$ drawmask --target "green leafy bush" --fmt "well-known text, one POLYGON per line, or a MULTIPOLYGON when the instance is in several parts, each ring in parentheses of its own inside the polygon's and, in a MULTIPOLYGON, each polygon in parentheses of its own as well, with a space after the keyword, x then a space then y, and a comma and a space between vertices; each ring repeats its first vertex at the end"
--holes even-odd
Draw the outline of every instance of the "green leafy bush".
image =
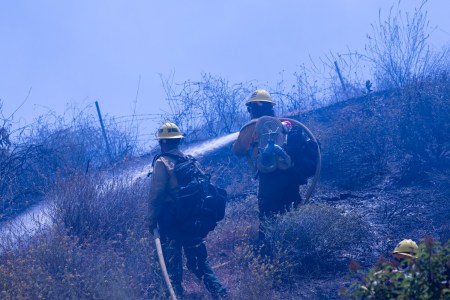
POLYGON ((351 299, 450 299, 450 240, 443 246, 438 242, 428 236, 419 246, 419 252, 415 261, 403 262, 402 264, 410 264, 410 268, 405 268, 399 272, 398 263, 388 263, 384 259, 366 274, 362 271, 354 267, 350 269, 355 272, 357 279, 348 289, 341 289, 340 293, 346 298, 351 299))

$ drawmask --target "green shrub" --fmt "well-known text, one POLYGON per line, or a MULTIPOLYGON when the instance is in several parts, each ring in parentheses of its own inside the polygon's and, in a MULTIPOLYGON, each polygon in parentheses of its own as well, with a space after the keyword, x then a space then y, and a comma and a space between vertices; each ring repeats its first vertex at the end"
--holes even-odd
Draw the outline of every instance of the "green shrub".
POLYGON ((415 261, 410 262, 410 267, 404 271, 400 272, 394 263, 387 263, 383 261, 377 266, 373 268, 366 274, 362 271, 353 269, 356 273, 357 280, 347 289, 341 289, 340 293, 346 298, 351 299, 440 299, 450 299, 450 240, 443 246, 438 242, 429 237, 419 245, 419 252, 415 261))

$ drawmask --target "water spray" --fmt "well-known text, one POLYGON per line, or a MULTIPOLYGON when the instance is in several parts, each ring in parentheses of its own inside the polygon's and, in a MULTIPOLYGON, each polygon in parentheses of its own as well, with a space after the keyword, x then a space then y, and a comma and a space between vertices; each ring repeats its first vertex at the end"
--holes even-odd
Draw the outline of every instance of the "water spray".
POLYGON ((226 145, 232 142, 237 139, 239 132, 235 132, 215 139, 206 141, 198 145, 193 146, 188 148, 184 151, 183 152, 189 155, 191 155, 195 157, 199 157, 205 155, 226 145))
MULTIPOLYGON (((184 154, 191 155, 197 158, 201 157, 226 145, 236 140, 239 132, 234 132, 236 133, 231 133, 224 136, 213 139, 212 140, 208 140, 199 144, 191 146, 187 148, 182 151, 184 154)), ((136 173, 132 176, 133 180, 137 179, 146 175, 149 176, 152 174, 153 169, 151 165, 147 165, 144 171, 136 173)))

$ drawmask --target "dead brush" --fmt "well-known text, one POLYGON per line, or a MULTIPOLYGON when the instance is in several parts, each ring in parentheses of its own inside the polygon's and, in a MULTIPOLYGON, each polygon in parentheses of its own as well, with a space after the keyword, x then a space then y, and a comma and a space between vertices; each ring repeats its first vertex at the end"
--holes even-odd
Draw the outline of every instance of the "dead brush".
POLYGON ((54 214, 54 222, 62 224, 67 229, 69 233, 82 239, 93 239, 98 238, 109 239, 113 239, 119 236, 126 237, 128 233, 136 229, 142 230, 145 226, 145 215, 147 212, 146 196, 148 192, 148 185, 141 181, 133 182, 127 178, 110 178, 98 175, 94 176, 78 175, 68 179, 63 179, 59 181, 58 186, 48 197, 52 202, 54 214))
POLYGON ((64 231, 58 231, 62 228, 56 228, 51 231, 51 239, 47 234, 37 235, 27 246, 19 251, 10 252, 1 256, 0 278, 0 291, 3 299, 137 299, 146 298, 155 299, 161 289, 159 277, 154 275, 159 271, 156 262, 152 257, 153 250, 149 247, 148 238, 137 240, 130 238, 123 242, 120 247, 112 241, 81 242, 77 237, 71 237, 64 231))
POLYGON ((361 216, 351 212, 345 214, 332 207, 324 205, 306 205, 294 210, 267 220, 264 224, 264 229, 268 251, 275 261, 283 262, 283 272, 290 277, 294 275, 305 277, 321 276, 325 274, 334 274, 344 270, 348 260, 353 257, 359 259, 362 254, 368 250, 371 232, 370 226, 361 216))
POLYGON ((0 255, 0 293, 2 299, 53 299, 57 298, 76 299, 160 299, 164 293, 164 287, 152 240, 146 228, 145 184, 128 185, 128 181, 115 182, 113 186, 118 190, 105 190, 113 184, 104 178, 88 177, 83 175, 69 180, 59 181, 58 190, 51 194, 54 200, 52 216, 54 223, 39 228, 31 238, 15 241, 15 247, 0 247, 4 250, 0 255))

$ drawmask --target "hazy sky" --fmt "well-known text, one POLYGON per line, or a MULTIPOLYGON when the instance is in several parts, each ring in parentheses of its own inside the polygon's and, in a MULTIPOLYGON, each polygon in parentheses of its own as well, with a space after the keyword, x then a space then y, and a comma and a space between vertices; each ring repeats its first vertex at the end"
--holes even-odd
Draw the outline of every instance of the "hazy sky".
MULTIPOLYGON (((23 124, 31 122, 34 117, 51 110, 60 115, 68 103, 83 106, 99 101, 103 113, 112 116, 132 115, 139 81, 141 77, 137 105, 137 113, 160 113, 167 108, 158 74, 168 75, 174 71, 176 82, 197 79, 203 71, 226 78, 232 83, 251 80, 270 84, 275 83, 281 71, 292 74, 298 66, 309 61, 309 56, 317 58, 331 52, 346 52, 348 48, 358 50, 362 49, 371 24, 377 22, 379 7, 385 16, 394 1, 382 0, 290 0, 265 1, 259 0, 223 0, 162 1, 144 0, 125 1, 107 0, 60 0, 2 0, 0 4, 0 98, 4 104, 4 116, 12 113, 26 97, 31 87, 28 101, 15 113, 15 120, 23 124)), ((433 45, 440 47, 450 42, 450 0, 430 0, 426 7, 431 26, 439 26, 432 38, 433 45)), ((406 10, 412 10, 420 0, 403 0, 402 7, 406 10)))

